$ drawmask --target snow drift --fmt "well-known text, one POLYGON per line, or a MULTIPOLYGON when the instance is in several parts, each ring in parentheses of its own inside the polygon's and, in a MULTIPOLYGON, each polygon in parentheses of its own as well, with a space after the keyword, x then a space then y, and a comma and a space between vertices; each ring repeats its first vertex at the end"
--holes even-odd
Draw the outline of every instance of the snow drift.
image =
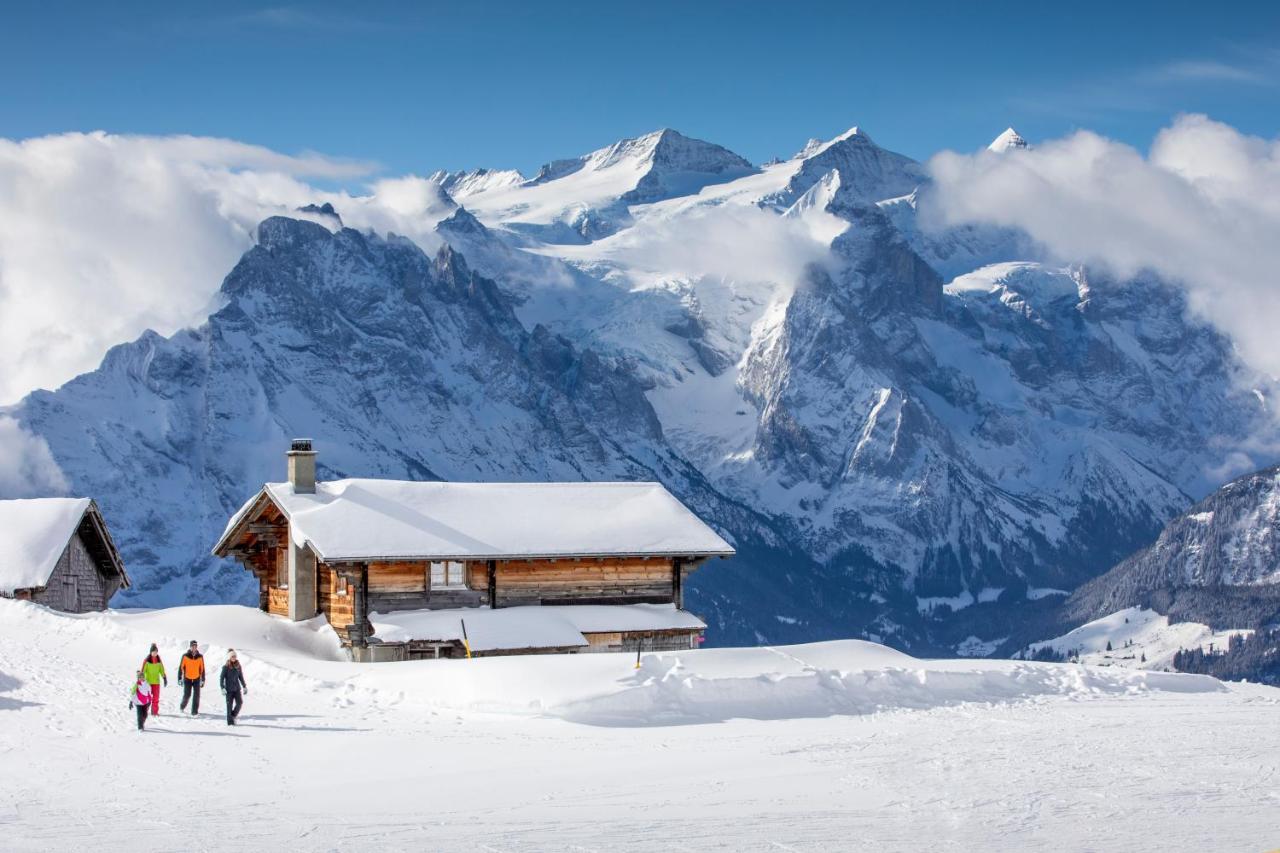
POLYGON ((963 703, 1005 703, 1051 696, 1078 697, 1149 692, 1216 692, 1224 688, 1212 677, 1023 662, 916 659, 874 643, 852 640, 787 647, 707 650, 643 654, 638 671, 629 653, 427 661, 374 665, 345 662, 334 633, 319 619, 297 624, 245 607, 226 605, 78 615, 56 613, 24 602, 0 601, 0 671, 33 666, 29 658, 82 660, 117 682, 125 681, 152 641, 175 661, 189 639, 200 640, 212 667, 220 663, 228 648, 236 648, 254 691, 321 699, 336 707, 355 704, 386 709, 425 709, 554 717, 583 724, 626 727, 676 725, 742 718, 759 720, 857 715, 900 709, 924 709, 963 703))

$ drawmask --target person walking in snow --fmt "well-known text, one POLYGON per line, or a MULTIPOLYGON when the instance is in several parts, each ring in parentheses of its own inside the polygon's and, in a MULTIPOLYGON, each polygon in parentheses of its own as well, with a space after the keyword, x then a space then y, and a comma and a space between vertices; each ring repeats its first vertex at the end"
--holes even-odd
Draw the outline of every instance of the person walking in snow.
POLYGON ((200 699, 200 692, 205 682, 205 665, 196 640, 192 640, 187 651, 180 660, 180 670, 179 674, 183 685, 183 694, 180 706, 180 711, 185 711, 189 700, 191 703, 191 716, 198 716, 200 699))
POLYGON ((242 706, 242 691, 247 694, 247 685, 244 678, 242 669, 237 659, 236 653, 232 648, 229 652, 228 658, 221 670, 220 677, 220 686, 226 700, 227 718, 227 725, 235 725, 242 706))
POLYGON ((130 691, 130 707, 136 711, 137 730, 142 731, 147 718, 151 701, 150 685, 146 680, 143 671, 139 670, 136 675, 136 680, 130 691))
POLYGON ((159 714, 160 692, 161 680, 167 688, 167 674, 159 654, 157 644, 152 642, 149 653, 142 665, 142 672, 150 688, 151 703, 150 714, 155 717, 159 714))

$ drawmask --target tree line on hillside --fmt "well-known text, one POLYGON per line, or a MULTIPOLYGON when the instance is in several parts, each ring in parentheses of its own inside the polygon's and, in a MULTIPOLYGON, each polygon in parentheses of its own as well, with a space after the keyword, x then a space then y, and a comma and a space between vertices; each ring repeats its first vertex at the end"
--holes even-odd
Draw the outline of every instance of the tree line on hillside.
POLYGON ((1176 671, 1210 675, 1223 680, 1245 680, 1280 686, 1280 629, 1258 630, 1250 635, 1233 635, 1225 648, 1200 648, 1178 651, 1174 657, 1173 664, 1176 671))

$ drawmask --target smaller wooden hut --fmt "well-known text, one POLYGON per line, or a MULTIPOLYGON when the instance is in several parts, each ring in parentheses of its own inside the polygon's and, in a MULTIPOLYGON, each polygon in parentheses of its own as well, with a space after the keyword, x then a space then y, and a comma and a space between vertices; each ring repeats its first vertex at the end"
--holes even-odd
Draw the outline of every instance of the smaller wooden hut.
POLYGON ((130 585, 125 568, 96 502, 88 498, 39 498, 0 501, 0 596, 32 601, 59 610, 76 613, 104 610, 115 592, 130 585))

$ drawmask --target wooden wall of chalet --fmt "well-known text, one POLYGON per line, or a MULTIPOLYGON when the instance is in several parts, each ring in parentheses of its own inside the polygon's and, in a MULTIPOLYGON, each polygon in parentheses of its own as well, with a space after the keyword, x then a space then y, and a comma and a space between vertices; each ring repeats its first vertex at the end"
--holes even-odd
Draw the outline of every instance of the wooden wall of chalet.
POLYGON ((262 548, 245 559, 245 564, 259 581, 260 591, 259 608, 274 615, 288 616, 288 588, 278 583, 278 560, 284 558, 284 547, 262 548))
POLYGON ((323 614, 343 642, 349 642, 348 630, 355 620, 355 595, 350 583, 343 579, 326 564, 317 563, 317 602, 319 611, 323 614))
POLYGON ((702 634, 702 630, 690 629, 668 629, 664 630, 602 633, 583 633, 589 644, 588 651, 595 652, 674 651, 690 650, 698 647, 697 638, 702 634))
POLYGON ((369 562, 368 567, 368 612, 386 613, 417 609, 441 609, 479 606, 487 601, 484 595, 485 584, 467 589, 430 589, 430 561, 399 561, 395 562, 369 562))
POLYGON ((120 578, 103 575, 78 529, 68 543, 57 563, 46 586, 42 589, 31 591, 30 600, 58 610, 79 613, 104 610, 110 598, 120 588, 120 578))
MULTIPOLYGON (((497 561, 495 576, 498 607, 506 607, 533 604, 604 604, 669 603, 673 601, 673 563, 671 559, 653 558, 585 558, 580 559, 497 561)), ((469 563, 469 585, 475 589, 487 589, 487 565, 482 562, 469 563)))

